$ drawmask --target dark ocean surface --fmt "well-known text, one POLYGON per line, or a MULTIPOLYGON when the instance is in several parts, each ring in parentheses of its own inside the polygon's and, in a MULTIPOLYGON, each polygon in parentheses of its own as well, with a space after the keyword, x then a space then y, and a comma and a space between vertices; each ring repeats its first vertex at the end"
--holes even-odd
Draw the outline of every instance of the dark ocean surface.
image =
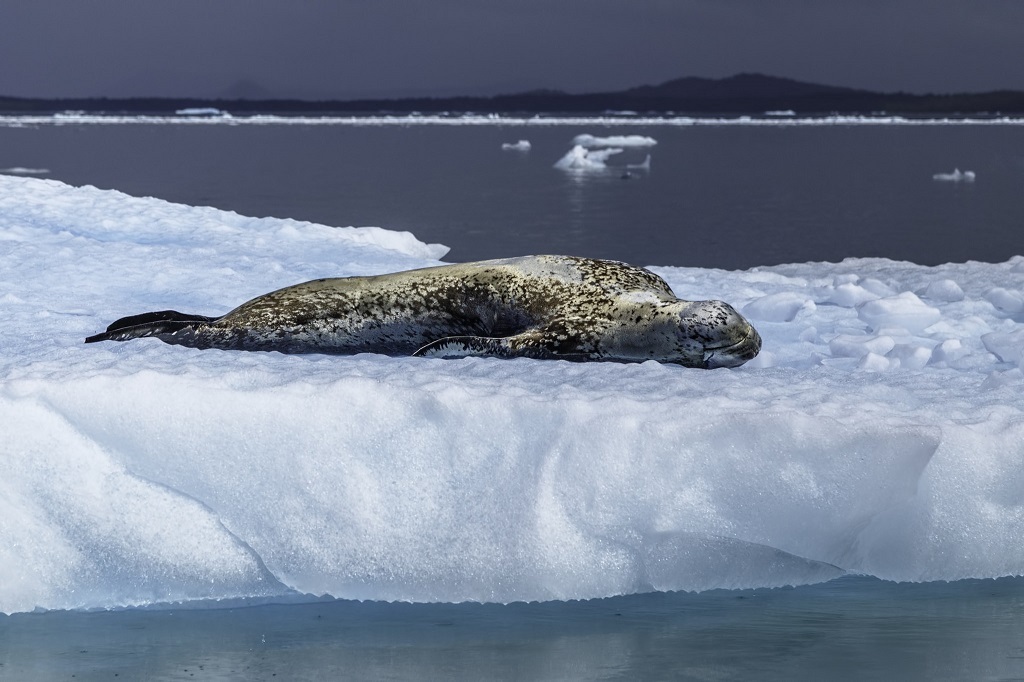
POLYGON ((463 261, 539 253, 560 253, 616 259, 642 265, 675 265, 738 269, 761 265, 877 256, 926 264, 972 260, 999 262, 1024 250, 1024 126, 620 126, 538 126, 64 125, 0 129, 0 168, 19 167, 49 170, 45 177, 193 205, 206 205, 254 216, 287 217, 338 226, 371 225, 412 232, 422 240, 451 246, 447 261, 463 261), (579 133, 649 135, 659 143, 651 149, 629 149, 609 159, 607 171, 567 172, 552 167, 579 133), (933 175, 958 169, 976 172, 974 183, 935 181, 933 175), (533 143, 529 152, 502 151, 500 144, 523 139, 533 143), (651 153, 650 171, 625 168, 644 160, 651 153))

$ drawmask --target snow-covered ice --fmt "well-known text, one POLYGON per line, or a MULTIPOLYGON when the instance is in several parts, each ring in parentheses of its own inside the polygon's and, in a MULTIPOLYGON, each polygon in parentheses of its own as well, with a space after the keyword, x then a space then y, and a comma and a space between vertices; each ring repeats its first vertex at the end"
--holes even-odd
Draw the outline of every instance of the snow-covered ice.
POLYGON ((314 277, 378 273, 438 263, 446 249, 379 228, 334 228, 291 220, 254 218, 39 179, 6 176, 0 187, 0 612, 311 593, 351 598, 424 601, 573 599, 645 591, 801 584, 852 572, 909 581, 1021 575, 1024 565, 1024 313, 1017 306, 1024 281, 1024 259, 927 267, 881 259, 771 266, 736 272, 682 267, 655 267, 682 298, 723 298, 753 317, 765 343, 761 356, 739 369, 706 371, 649 363, 631 365, 475 358, 457 360, 199 351, 148 339, 86 346, 81 341, 119 316, 163 308, 217 315, 255 295, 314 277))

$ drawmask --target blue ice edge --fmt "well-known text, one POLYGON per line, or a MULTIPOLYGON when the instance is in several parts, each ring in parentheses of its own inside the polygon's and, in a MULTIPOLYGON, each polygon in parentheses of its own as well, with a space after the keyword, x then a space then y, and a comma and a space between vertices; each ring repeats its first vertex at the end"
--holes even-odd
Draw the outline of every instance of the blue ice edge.
POLYGON ((874 601, 944 599, 951 600, 998 596, 1006 598, 1024 614, 1024 576, 1009 576, 916 582, 887 580, 859 573, 844 573, 835 578, 817 583, 736 589, 716 588, 705 590, 658 590, 583 599, 514 601, 506 603, 473 601, 451 602, 423 602, 341 598, 330 594, 319 595, 294 591, 268 596, 212 598, 122 606, 105 606, 69 609, 47 609, 39 607, 30 612, 0 613, 0 624, 7 620, 13 623, 24 617, 95 614, 189 612, 300 608, 318 606, 354 615, 387 617, 423 613, 432 616, 441 613, 469 615, 490 613, 507 616, 539 614, 569 618, 608 608, 627 611, 635 608, 671 611, 676 608, 698 608, 735 600, 785 601, 824 603, 870 602, 874 601))
POLYGON ((271 596, 206 599, 127 606, 48 610, 40 608, 34 611, 0 615, 0 632, 41 617, 50 622, 84 620, 102 614, 144 619, 174 613, 183 614, 209 612, 244 614, 243 618, 275 618, 290 613, 296 617, 311 610, 345 621, 388 623, 396 619, 411 624, 439 624, 445 617, 499 623, 506 627, 556 621, 577 621, 580 626, 590 621, 588 616, 632 614, 657 621, 685 614, 707 620, 714 611, 726 620, 738 604, 756 602, 784 610, 873 610, 880 614, 918 609, 924 603, 932 614, 941 604, 1000 601, 1006 611, 1024 615, 1024 575, 993 578, 966 578, 952 581, 898 582, 850 572, 832 580, 806 585, 736 589, 717 588, 704 591, 656 591, 585 599, 518 601, 503 604, 490 602, 426 602, 359 600, 296 592, 271 596))

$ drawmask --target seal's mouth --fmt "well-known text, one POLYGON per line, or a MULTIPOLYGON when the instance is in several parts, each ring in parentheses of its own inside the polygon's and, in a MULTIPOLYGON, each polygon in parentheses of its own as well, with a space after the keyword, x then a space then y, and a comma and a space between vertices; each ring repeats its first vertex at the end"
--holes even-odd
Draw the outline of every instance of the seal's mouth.
POLYGON ((705 368, 710 369, 722 367, 737 367, 754 358, 759 353, 761 346, 761 339, 758 333, 752 326, 748 326, 746 333, 739 341, 718 346, 706 346, 703 358, 705 368))

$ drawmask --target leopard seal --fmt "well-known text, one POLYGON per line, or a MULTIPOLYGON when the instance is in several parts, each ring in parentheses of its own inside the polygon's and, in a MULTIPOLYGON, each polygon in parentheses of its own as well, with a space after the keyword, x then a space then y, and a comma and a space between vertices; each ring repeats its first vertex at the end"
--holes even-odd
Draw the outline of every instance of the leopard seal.
POLYGON ((698 368, 736 367, 756 356, 762 343, 757 331, 732 306, 720 301, 687 301, 678 299, 664 280, 648 270, 619 262, 568 256, 529 256, 440 266, 383 275, 317 279, 258 296, 220 317, 185 314, 170 310, 125 317, 112 323, 105 332, 86 338, 86 343, 154 336, 167 343, 206 349, 353 354, 362 352, 447 358, 471 356, 633 362, 651 360, 698 368))

